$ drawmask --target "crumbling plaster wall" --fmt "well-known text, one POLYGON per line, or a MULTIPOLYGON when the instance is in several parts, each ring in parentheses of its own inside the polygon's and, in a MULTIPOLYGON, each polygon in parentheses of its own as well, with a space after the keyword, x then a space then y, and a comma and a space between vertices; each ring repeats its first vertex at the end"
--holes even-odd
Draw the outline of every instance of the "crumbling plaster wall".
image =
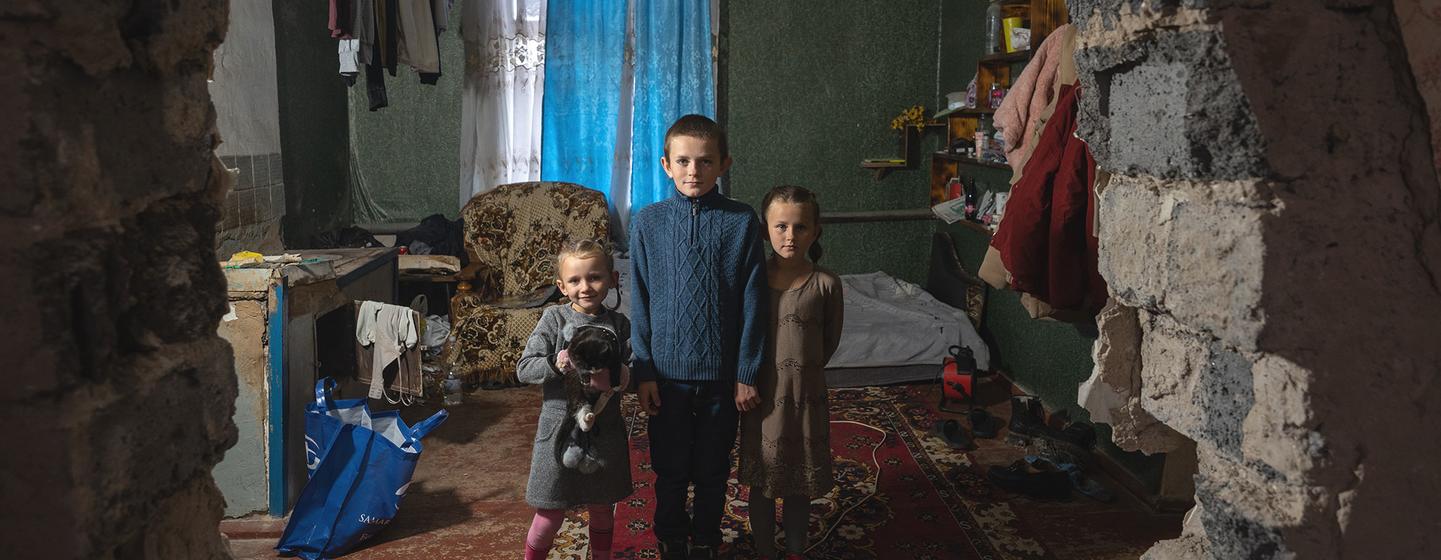
POLYGON ((1135 359, 1098 359, 1098 367, 1139 368, 1140 407, 1198 444, 1197 509, 1181 538, 1156 545, 1149 558, 1420 558, 1441 556, 1441 536, 1430 513, 1441 498, 1441 382, 1441 349, 1434 321, 1441 315, 1441 203, 1426 111, 1391 2, 1364 0, 1070 0, 1071 14, 1080 31, 1077 58, 1084 89, 1079 135, 1090 143, 1099 165, 1117 174, 1099 195, 1101 267, 1116 300, 1128 309, 1101 317, 1102 339, 1127 340, 1141 327, 1135 359))
POLYGON ((215 155, 214 113, 206 87, 211 51, 223 40, 227 1, 42 2, 21 0, 0 7, 0 241, 0 349, 6 373, 0 387, 0 425, 5 426, 6 446, 0 457, 0 558, 227 558, 217 526, 224 505, 209 472, 236 437, 231 419, 236 391, 230 348, 215 332, 225 306, 224 280, 212 253, 225 173, 215 155))

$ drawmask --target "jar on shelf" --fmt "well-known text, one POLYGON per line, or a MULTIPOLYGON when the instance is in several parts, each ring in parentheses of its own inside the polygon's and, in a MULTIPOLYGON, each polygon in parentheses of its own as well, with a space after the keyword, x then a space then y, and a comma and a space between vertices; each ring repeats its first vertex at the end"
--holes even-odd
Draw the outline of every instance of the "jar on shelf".
POLYGON ((997 83, 992 83, 989 93, 989 106, 993 109, 999 109, 1007 92, 1007 89, 1002 87, 997 83))

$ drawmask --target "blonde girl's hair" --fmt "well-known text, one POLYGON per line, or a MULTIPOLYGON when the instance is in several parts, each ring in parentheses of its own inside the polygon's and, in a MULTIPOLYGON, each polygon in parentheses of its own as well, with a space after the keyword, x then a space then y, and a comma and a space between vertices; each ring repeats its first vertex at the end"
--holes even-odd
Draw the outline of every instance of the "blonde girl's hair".
POLYGON ((767 192, 763 199, 760 212, 763 224, 769 208, 773 202, 782 202, 802 205, 809 210, 813 226, 817 228, 817 238, 808 250, 807 255, 813 262, 818 262, 824 253, 820 243, 820 211, 817 198, 814 193, 803 187, 791 185, 775 186, 767 192))
POLYGON ((609 271, 614 271, 615 265, 613 257, 604 243, 593 239, 573 239, 565 241, 556 257, 556 268, 558 276, 561 263, 568 258, 586 259, 598 257, 603 259, 609 271))

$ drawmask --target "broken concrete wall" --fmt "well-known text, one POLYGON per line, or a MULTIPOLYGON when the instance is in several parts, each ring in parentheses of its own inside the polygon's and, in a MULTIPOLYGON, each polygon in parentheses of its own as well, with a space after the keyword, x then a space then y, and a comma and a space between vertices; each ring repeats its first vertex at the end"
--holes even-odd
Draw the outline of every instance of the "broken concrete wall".
POLYGON ((1395 0, 1395 9, 1406 47, 1408 60, 1418 87, 1428 109, 1434 164, 1441 175, 1441 107, 1441 32, 1441 6, 1432 0, 1395 0))
MULTIPOLYGON (((1071 0, 1072 18, 1079 28, 1077 61, 1084 89, 1079 134, 1089 142, 1100 166, 1118 174, 1099 196, 1101 270, 1120 305, 1135 309, 1141 333, 1133 360, 1098 360, 1098 367, 1138 368, 1141 408, 1198 444, 1197 509, 1182 538, 1156 547, 1150 558, 1417 558, 1441 556, 1441 539, 1428 512, 1441 497, 1441 408, 1441 384, 1434 379, 1441 363, 1434 322, 1441 312, 1441 207, 1431 126, 1392 2, 1363 0, 1305 1, 1229 0, 1071 0)), ((1101 329, 1128 329, 1125 321, 1102 322, 1101 329)), ((1134 333, 1117 331, 1101 338, 1124 341, 1134 333)))
POLYGON ((275 22, 271 1, 242 0, 231 3, 225 42, 213 54, 214 66, 208 86, 217 115, 217 127, 221 141, 216 150, 225 166, 237 173, 232 187, 226 194, 218 238, 217 252, 223 259, 239 249, 273 253, 281 250, 281 222, 285 212, 285 192, 282 169, 276 58, 275 22))
POLYGON ((230 347, 215 334, 225 303, 224 280, 214 258, 215 228, 224 191, 222 168, 215 156, 214 112, 205 86, 211 52, 224 38, 227 1, 174 2, 7 2, 0 9, 0 266, 0 353, 6 357, 5 382, 0 385, 0 425, 6 426, 6 451, 0 455, 0 494, 7 500, 0 516, 0 558, 228 558, 216 528, 224 505, 209 472, 236 437, 231 419, 236 392, 230 347))

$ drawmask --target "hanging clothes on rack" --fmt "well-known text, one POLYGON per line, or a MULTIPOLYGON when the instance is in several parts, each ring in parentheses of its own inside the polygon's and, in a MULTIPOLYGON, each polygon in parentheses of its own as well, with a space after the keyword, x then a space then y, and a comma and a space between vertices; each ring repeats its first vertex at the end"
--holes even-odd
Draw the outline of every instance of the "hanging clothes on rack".
POLYGON ((397 8, 399 19, 397 23, 398 37, 398 61, 407 65, 422 75, 433 74, 438 77, 440 70, 440 63, 436 29, 432 12, 432 0, 394 0, 397 8))
POLYGON ((453 7, 453 0, 331 0, 331 15, 330 28, 332 36, 341 39, 337 47, 340 75, 349 87, 355 84, 360 73, 364 71, 370 111, 375 111, 388 105, 384 71, 395 77, 399 64, 410 66, 418 75, 422 84, 435 85, 441 76, 441 68, 439 36, 449 25, 448 11, 453 7))
POLYGON ((329 6, 328 25, 332 38, 343 39, 352 39, 351 29, 354 19, 354 12, 357 0, 329 0, 329 6))
MULTIPOLYGON (((1104 306, 1107 296, 1105 282, 1097 270, 1098 243, 1095 233, 1094 187, 1097 176, 1096 164, 1086 143, 1075 136, 1079 84, 1062 86, 1054 109, 1011 191, 1005 215, 991 244, 1005 272, 1006 282, 1015 290, 1029 294, 1055 310, 1073 310, 1092 317, 1104 306)), ((1037 310, 1027 308, 1035 317, 1037 310)))

